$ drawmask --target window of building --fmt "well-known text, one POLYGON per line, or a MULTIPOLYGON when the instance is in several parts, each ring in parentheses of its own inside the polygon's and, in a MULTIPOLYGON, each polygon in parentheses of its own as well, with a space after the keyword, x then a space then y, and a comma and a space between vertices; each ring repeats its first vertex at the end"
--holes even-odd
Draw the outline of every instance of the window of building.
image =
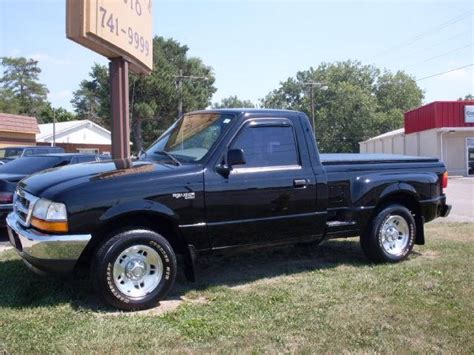
POLYGON ((99 150, 98 149, 90 148, 79 148, 76 150, 80 153, 87 154, 98 154, 99 152, 99 150))
POLYGON ((468 175, 474 175, 474 138, 468 138, 466 139, 467 149, 467 165, 468 175))

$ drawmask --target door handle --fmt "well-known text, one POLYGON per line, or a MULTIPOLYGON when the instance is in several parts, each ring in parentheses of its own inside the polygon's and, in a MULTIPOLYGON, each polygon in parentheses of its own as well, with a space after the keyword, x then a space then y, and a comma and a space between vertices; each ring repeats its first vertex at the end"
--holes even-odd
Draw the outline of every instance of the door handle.
POLYGON ((294 179, 293 182, 294 187, 297 188, 302 188, 306 187, 308 183, 307 179, 294 179))

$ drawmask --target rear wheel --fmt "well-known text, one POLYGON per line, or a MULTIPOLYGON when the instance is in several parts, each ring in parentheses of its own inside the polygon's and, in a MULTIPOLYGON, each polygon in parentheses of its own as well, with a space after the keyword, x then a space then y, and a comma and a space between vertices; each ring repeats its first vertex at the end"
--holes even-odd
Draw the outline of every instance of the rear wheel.
POLYGON ((360 238, 362 248, 366 256, 371 260, 377 262, 396 262, 404 260, 412 251, 415 241, 415 236, 416 226, 414 217, 406 207, 397 204, 393 204, 382 209, 372 220, 367 230, 360 238))
POLYGON ((177 270, 176 256, 169 242, 162 236, 155 232, 147 230, 131 230, 121 232, 109 239, 96 253, 92 267, 92 276, 97 293, 110 305, 123 310, 138 310, 151 308, 157 306, 160 300, 164 298, 173 285, 177 270))

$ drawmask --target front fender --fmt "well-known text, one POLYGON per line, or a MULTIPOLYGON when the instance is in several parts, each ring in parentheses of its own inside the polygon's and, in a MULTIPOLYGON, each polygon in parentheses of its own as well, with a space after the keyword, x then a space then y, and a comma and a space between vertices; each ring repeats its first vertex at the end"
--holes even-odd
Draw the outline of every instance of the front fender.
POLYGON ((111 207, 107 210, 100 216, 100 220, 102 223, 106 223, 111 220, 122 215, 139 212, 150 212, 158 214, 163 216, 170 220, 177 227, 179 218, 174 211, 165 205, 161 203, 149 200, 137 200, 135 201, 130 201, 118 204, 111 207))

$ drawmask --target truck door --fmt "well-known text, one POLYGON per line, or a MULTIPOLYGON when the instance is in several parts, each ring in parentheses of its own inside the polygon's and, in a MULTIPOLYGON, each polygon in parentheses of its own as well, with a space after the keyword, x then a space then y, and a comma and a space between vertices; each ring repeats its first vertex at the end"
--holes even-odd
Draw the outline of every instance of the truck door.
POLYGON ((227 176, 212 168, 207 169, 205 173, 205 193, 207 226, 212 248, 222 248, 231 246, 281 241, 298 237, 317 237, 323 235, 326 215, 317 209, 316 182, 307 151, 301 148, 304 144, 304 137, 298 138, 303 132, 298 120, 294 125, 291 120, 284 118, 261 118, 247 120, 238 130, 223 151, 222 157, 231 149, 243 149, 245 164, 233 166, 227 176))

